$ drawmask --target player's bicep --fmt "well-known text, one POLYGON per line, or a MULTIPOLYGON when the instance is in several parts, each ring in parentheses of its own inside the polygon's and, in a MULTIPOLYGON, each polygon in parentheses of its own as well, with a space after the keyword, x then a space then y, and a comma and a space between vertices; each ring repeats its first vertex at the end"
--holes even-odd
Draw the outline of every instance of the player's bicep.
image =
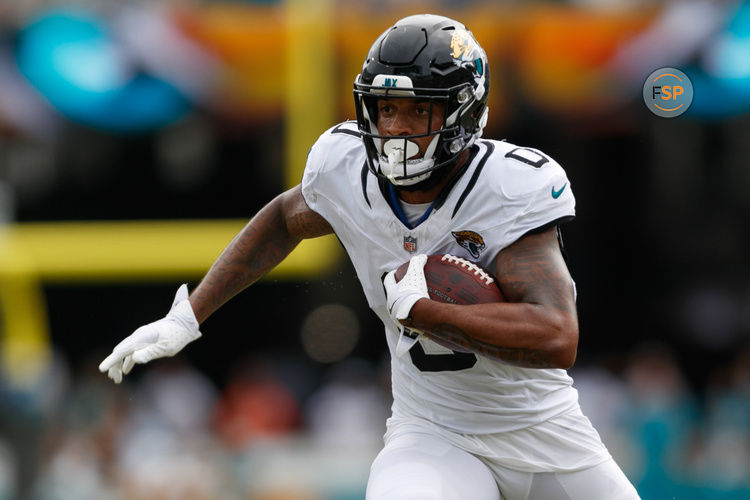
POLYGON ((333 229, 330 225, 321 215, 309 208, 302 194, 301 186, 299 184, 281 195, 281 206, 282 216, 289 235, 299 240, 309 238, 317 237, 333 233, 333 229))
POLYGON ((575 313, 575 296, 572 281, 559 244, 556 226, 539 233, 527 234, 500 252, 495 260, 495 274, 503 294, 509 302, 521 302, 549 306, 562 311, 575 313))

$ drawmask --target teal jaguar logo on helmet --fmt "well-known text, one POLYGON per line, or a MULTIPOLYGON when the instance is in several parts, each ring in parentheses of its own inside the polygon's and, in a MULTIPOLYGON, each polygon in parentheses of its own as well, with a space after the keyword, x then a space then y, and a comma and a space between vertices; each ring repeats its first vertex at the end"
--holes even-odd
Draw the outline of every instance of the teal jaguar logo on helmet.
POLYGON ((454 59, 465 60, 472 60, 476 58, 475 53, 478 46, 473 37, 467 30, 461 29, 456 29, 453 34, 450 42, 451 54, 454 59))

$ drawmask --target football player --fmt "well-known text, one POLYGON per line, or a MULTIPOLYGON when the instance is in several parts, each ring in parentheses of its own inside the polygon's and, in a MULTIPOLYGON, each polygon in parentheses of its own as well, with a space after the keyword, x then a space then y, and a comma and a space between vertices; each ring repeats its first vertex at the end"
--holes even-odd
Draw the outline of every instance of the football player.
POLYGON ((336 125, 324 133, 311 148, 301 184, 280 195, 263 208, 230 243, 189 297, 186 285, 180 286, 172 308, 164 318, 141 327, 119 344, 100 366, 117 383, 137 364, 172 355, 200 336, 199 324, 223 304, 277 265, 303 239, 336 233, 352 261, 369 305, 382 320, 392 360, 393 405, 383 448, 373 463, 367 489, 367 500, 501 500, 634 500, 638 494, 609 454, 592 425, 582 413, 567 370, 575 361, 578 335, 575 289, 561 252, 557 226, 574 217, 575 203, 570 182, 559 164, 539 150, 481 138, 488 114, 489 67, 485 52, 462 23, 441 16, 417 15, 400 20, 375 40, 353 85, 357 120, 336 125), (451 253, 491 270, 508 302, 461 306, 429 300, 423 270, 427 254, 451 253), (410 263, 405 277, 396 283, 393 271, 408 259, 410 263), (430 338, 461 347, 461 351, 452 351, 430 338))

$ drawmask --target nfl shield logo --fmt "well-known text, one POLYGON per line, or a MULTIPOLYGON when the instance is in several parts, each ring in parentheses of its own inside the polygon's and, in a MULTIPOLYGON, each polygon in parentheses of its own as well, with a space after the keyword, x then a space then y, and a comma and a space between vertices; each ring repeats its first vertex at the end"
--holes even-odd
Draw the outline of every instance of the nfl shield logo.
POLYGON ((417 249, 417 239, 413 237, 406 235, 408 236, 404 236, 404 249, 410 253, 414 253, 417 249))

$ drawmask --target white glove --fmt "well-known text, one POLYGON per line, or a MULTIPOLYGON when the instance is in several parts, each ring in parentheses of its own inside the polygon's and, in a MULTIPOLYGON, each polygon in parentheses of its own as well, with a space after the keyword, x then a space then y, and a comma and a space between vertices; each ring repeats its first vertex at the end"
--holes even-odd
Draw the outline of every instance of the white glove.
POLYGON ((173 356, 190 342, 200 337, 199 324, 188 299, 188 287, 184 283, 178 290, 169 313, 164 318, 140 327, 118 344, 99 366, 101 372, 107 372, 109 378, 119 385, 124 374, 128 374, 136 363, 143 364, 157 358, 173 356))
POLYGON ((409 350, 416 343, 421 331, 404 327, 399 320, 407 319, 414 304, 421 298, 430 298, 423 270, 427 260, 426 254, 419 254, 412 257, 405 275, 398 283, 395 279, 395 271, 388 272, 383 281, 386 294, 386 303, 390 316, 397 325, 401 334, 399 338, 396 350, 396 355, 400 356, 409 350))

